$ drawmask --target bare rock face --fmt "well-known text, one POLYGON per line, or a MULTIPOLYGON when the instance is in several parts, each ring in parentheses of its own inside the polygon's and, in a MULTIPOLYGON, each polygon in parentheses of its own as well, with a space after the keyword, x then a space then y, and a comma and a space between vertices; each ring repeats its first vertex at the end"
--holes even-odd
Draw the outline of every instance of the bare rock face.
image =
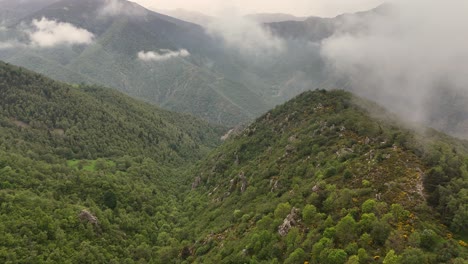
POLYGON ((97 226, 98 224, 98 218, 90 212, 88 210, 84 209, 79 213, 79 215, 78 216, 80 220, 84 222, 88 222, 93 224, 97 226))
POLYGON ((283 224, 281 224, 278 228, 278 233, 282 236, 286 236, 289 232, 290 229, 297 224, 299 217, 299 209, 293 207, 289 215, 284 219, 283 224))
POLYGON ((242 172, 239 174, 239 178, 241 182, 241 189, 240 189, 242 193, 245 192, 245 191, 247 187, 247 180, 245 176, 244 172, 242 172))
POLYGON ((195 178, 193 183, 192 184, 192 190, 196 189, 201 183, 201 177, 199 176, 195 178))

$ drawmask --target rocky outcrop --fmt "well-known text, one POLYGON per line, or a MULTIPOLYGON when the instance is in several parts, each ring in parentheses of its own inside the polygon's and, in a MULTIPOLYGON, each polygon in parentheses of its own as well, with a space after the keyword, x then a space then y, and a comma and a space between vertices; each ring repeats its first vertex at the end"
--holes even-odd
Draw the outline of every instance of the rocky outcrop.
POLYGON ((295 208, 292 208, 291 212, 288 215, 284 220, 282 224, 278 227, 278 233, 282 236, 286 236, 291 228, 296 225, 300 218, 299 215, 299 209, 295 208))
POLYGON ((87 222, 97 226, 98 224, 98 218, 90 212, 88 210, 84 209, 79 213, 78 218, 83 222, 87 222))
POLYGON ((192 184, 192 190, 196 189, 201 183, 201 177, 199 176, 195 178, 192 184))
POLYGON ((247 180, 244 173, 245 172, 241 172, 239 175, 239 177, 241 185, 240 189, 242 193, 245 192, 245 191, 247 187, 247 180))

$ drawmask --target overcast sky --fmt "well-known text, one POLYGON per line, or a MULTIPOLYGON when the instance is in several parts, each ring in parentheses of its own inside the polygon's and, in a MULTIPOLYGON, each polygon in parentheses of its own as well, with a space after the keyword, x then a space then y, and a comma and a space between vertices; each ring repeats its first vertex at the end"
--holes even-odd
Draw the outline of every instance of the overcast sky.
POLYGON ((243 14, 268 12, 269 13, 287 13, 299 16, 335 16, 347 12, 351 12, 367 10, 377 6, 383 2, 383 0, 132 0, 151 9, 174 9, 181 8, 189 10, 196 11, 211 15, 215 15, 227 9, 234 9, 239 13, 243 14))

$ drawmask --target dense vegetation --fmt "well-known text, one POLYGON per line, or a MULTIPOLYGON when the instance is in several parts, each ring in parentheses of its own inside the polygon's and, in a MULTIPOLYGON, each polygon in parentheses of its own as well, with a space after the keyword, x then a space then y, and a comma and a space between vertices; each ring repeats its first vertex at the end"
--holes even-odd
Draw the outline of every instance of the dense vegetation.
POLYGON ((89 86, 74 87, 56 82, 23 69, 0 64, 0 107, 1 137, 5 148, 18 150, 25 154, 29 151, 45 159, 52 154, 68 159, 91 159, 129 155, 133 156, 142 155, 166 163, 179 164, 202 157, 209 148, 215 147, 222 129, 197 120, 191 116, 171 113, 129 98, 115 91, 89 86))
POLYGON ((467 229, 468 175, 467 142, 454 140, 429 130, 417 132, 403 129, 390 115, 377 106, 341 91, 318 91, 306 93, 264 115, 238 135, 228 141, 198 166, 196 182, 200 185, 187 200, 185 212, 197 208, 203 212, 194 216, 194 232, 199 238, 193 246, 189 261, 200 263, 300 263, 307 261, 315 263, 464 263, 467 256, 467 229), (199 208, 207 202, 207 208, 199 208))
POLYGON ((185 236, 179 227, 186 224, 180 216, 180 202, 183 197, 179 196, 181 167, 199 159, 218 144, 222 129, 186 115, 171 113, 134 100, 112 90, 88 86, 74 87, 56 82, 23 69, 1 63, 0 71, 0 263, 131 263, 153 259, 165 264, 170 259, 176 258, 185 236), (97 222, 92 221, 92 217, 97 217, 97 222))
POLYGON ((266 114, 241 132, 233 132, 227 142, 209 154, 218 145, 223 129, 185 115, 171 113, 134 100, 112 90, 88 86, 70 86, 7 64, 0 65, 0 263, 305 263, 463 263, 467 256, 467 156, 468 144, 432 131, 406 131, 383 110, 373 104, 341 91, 318 91, 306 93, 266 114))

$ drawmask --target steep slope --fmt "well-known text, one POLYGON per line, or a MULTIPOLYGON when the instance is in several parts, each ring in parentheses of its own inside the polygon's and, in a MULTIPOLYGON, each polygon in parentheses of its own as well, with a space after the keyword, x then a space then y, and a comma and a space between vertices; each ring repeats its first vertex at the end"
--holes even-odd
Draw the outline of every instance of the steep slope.
POLYGON ((24 146, 4 139, 4 144, 11 144, 10 148, 29 149, 36 142, 27 140, 29 134, 41 135, 39 142, 48 142, 49 149, 41 149, 48 153, 53 152, 60 155, 65 155, 69 158, 92 158, 144 154, 155 159, 159 159, 163 162, 177 164, 201 157, 206 150, 216 145, 217 140, 220 129, 194 119, 192 116, 175 114, 138 102, 112 90, 86 86, 76 88, 71 86, 52 81, 40 75, 34 74, 24 69, 6 65, 2 63, 0 67, 2 77, 0 90, 1 94, 0 103, 2 107, 2 121, 4 132, 2 136, 15 134, 23 139, 24 146))
POLYGON ((200 158, 219 143, 222 129, 187 115, 168 112, 145 103, 139 102, 113 90, 90 86, 72 86, 53 81, 45 77, 11 65, 0 63, 0 238, 0 263, 139 263, 143 262, 164 263, 176 259, 185 237, 179 230, 185 224, 180 208, 179 189, 181 185, 181 170, 200 158))
POLYGON ((16 22, 22 18, 27 16, 41 9, 46 6, 58 1, 59 0, 19 0, 15 1, 5 0, 0 0, 0 7, 1 5, 0 13, 0 25, 4 24, 8 25, 16 22))
MULTIPOLYGON (((207 35, 200 26, 150 11, 136 4, 122 0, 109 1, 105 0, 88 0, 84 1, 62 0, 44 8, 21 20, 14 29, 19 30, 17 39, 22 37, 21 28, 31 24, 33 20, 44 18, 70 24, 88 31, 94 35, 94 40, 90 45, 61 46, 34 48, 23 46, 8 50, 0 50, 0 59, 23 66, 65 82, 78 83, 82 82, 103 85, 115 88, 128 94, 174 111, 191 113, 210 121, 227 125, 233 125, 249 120, 268 109, 268 105, 249 83, 228 78, 214 66, 217 62, 229 60, 216 40, 207 35), (162 60, 143 60, 137 55, 141 52, 156 52, 162 54, 169 51, 175 52, 186 49, 188 56, 171 58, 162 60), (46 64, 33 63, 39 60, 47 62, 46 64), (248 103, 239 98, 250 98, 248 103), (68 74, 54 74, 57 72, 65 72, 68 74)), ((242 67, 234 64, 235 69, 242 72, 242 67)))
POLYGON ((431 130, 417 132, 404 129, 385 111, 376 105, 341 91, 315 91, 305 93, 264 115, 243 131, 234 136, 202 162, 192 174, 192 182, 186 182, 194 189, 186 199, 186 212, 196 209, 192 217, 194 225, 188 230, 199 236, 195 244, 186 249, 184 257, 196 263, 305 263, 371 263, 463 263, 467 256, 466 237, 468 143, 450 138, 431 130))

